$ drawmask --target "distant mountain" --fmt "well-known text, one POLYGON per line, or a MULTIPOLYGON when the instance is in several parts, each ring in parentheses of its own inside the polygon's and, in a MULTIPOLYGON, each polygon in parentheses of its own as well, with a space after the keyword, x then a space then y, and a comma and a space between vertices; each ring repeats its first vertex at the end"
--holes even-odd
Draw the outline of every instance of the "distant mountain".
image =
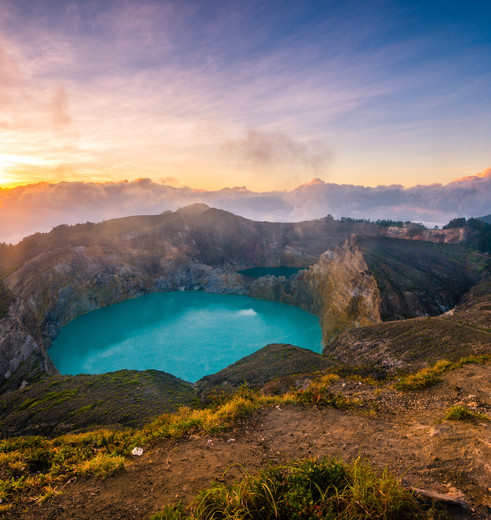
POLYGON ((480 217, 477 217, 478 219, 483 221, 489 224, 491 224, 491 214, 488 214, 488 215, 480 217))

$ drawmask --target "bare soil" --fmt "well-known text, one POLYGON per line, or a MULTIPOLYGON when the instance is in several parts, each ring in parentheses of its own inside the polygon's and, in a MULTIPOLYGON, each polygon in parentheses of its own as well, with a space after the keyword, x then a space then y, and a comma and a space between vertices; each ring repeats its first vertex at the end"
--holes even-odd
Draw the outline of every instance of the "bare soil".
POLYGON ((454 404, 461 403, 474 410, 491 415, 491 367, 489 363, 485 365, 469 365, 444 375, 444 381, 426 390, 402 393, 395 391, 388 386, 375 387, 352 380, 339 380, 332 389, 361 400, 363 405, 355 411, 303 406, 264 409, 221 436, 191 435, 177 442, 163 441, 145 447, 143 455, 129 460, 126 469, 104 480, 79 480, 60 484, 61 494, 41 504, 27 501, 5 513, 5 519, 48 520, 98 520, 147 519, 164 505, 182 501, 188 505, 197 492, 216 481, 239 479, 246 472, 253 473, 270 464, 276 465, 306 457, 340 457, 347 462, 359 456, 369 459, 376 468, 388 467, 392 473, 401 478, 404 486, 424 489, 464 499, 472 509, 454 518, 491 519, 491 421, 443 421, 446 410, 454 404))

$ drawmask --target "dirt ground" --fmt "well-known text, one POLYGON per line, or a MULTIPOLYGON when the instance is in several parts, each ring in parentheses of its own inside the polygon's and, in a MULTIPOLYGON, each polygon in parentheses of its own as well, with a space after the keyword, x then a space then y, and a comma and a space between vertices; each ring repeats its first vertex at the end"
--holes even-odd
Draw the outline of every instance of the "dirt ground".
POLYGON ((485 365, 469 365, 445 375, 442 383, 423 391, 400 393, 386 387, 375 388, 355 381, 339 380, 332 390, 342 392, 348 397, 358 397, 365 405, 358 411, 348 411, 308 406, 275 407, 262 410, 223 435, 215 437, 192 435, 178 442, 165 441, 145 447, 143 455, 129 461, 125 470, 105 480, 73 480, 58 487, 63 493, 42 504, 31 503, 15 507, 5 514, 7 519, 46 520, 98 520, 147 519, 165 505, 181 500, 188 505, 196 493, 214 481, 239 479, 244 472, 254 472, 270 463, 278 464, 307 457, 336 456, 348 461, 360 456, 368 458, 376 468, 388 467, 393 474, 402 479, 403 485, 440 493, 464 499, 474 511, 454 518, 491 518, 491 421, 443 421, 446 409, 460 402, 471 408, 491 415, 491 367, 489 363, 485 365))

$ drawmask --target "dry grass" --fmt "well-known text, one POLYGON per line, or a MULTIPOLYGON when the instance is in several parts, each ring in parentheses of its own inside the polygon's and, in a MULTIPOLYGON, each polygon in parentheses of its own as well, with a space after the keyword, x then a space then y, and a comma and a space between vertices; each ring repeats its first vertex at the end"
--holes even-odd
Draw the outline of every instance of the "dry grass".
MULTIPOLYGON (((123 468, 125 459, 135 446, 143 446, 149 442, 164 438, 177 439, 191 433, 203 434, 218 433, 231 427, 240 419, 252 414, 261 407, 280 406, 300 403, 330 406, 345 409, 359 408, 357 400, 349 400, 341 394, 332 392, 330 387, 340 377, 332 374, 325 374, 312 381, 308 388, 289 392, 278 396, 264 396, 244 386, 234 395, 229 396, 208 407, 199 409, 183 407, 176 413, 162 415, 143 428, 114 431, 103 429, 87 433, 66 435, 50 440, 43 437, 18 437, 0 441, 0 502, 4 508, 13 500, 22 499, 26 492, 37 493, 39 498, 55 494, 57 482, 78 475, 89 477, 103 478, 123 468)), ((396 388, 400 390, 413 390, 433 384, 443 372, 456 369, 468 363, 485 363, 490 356, 472 356, 455 363, 441 361, 431 367, 407 376, 396 383, 396 388)))

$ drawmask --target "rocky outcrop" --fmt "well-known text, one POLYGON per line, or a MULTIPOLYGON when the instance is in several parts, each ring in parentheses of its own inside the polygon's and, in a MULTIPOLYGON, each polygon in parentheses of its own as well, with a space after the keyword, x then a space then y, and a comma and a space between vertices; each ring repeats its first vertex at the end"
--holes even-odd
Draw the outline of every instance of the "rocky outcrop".
POLYGON ((438 230, 438 229, 433 230, 422 228, 421 226, 409 224, 401 227, 392 226, 388 227, 381 227, 380 232, 376 235, 382 237, 415 240, 437 243, 453 244, 461 242, 468 239, 473 232, 467 227, 454 228, 438 230))
POLYGON ((319 316, 323 333, 324 344, 328 344, 343 331, 377 323, 381 321, 380 312, 381 298, 375 278, 369 269, 361 252, 353 239, 348 239, 345 244, 334 251, 328 251, 321 255, 319 262, 306 271, 303 277, 307 286, 307 291, 311 296, 311 310, 319 316))
POLYGON ((309 268, 288 279, 282 277, 264 276, 247 286, 248 294, 254 297, 274 300, 298 306, 307 311, 319 316, 325 345, 343 331, 380 322, 380 308, 381 300, 376 280, 370 272, 360 250, 353 239, 349 239, 333 251, 325 251, 316 263, 309 268))

